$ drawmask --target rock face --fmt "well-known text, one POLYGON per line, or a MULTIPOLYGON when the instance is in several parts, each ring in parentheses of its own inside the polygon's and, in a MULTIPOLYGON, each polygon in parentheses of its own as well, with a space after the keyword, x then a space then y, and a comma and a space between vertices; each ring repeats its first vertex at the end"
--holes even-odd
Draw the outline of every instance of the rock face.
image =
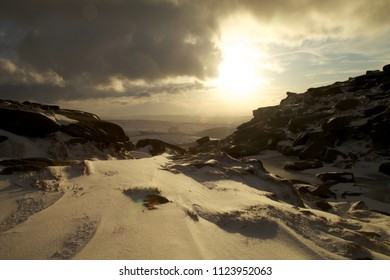
POLYGON ((57 160, 88 157, 88 156, 102 158, 109 156, 124 156, 126 150, 131 149, 132 145, 127 136, 121 127, 113 123, 101 120, 98 116, 87 112, 63 109, 55 105, 44 105, 36 103, 26 102, 20 102, 9 100, 0 100, 0 130, 4 131, 0 133, 0 157, 4 158, 23 157, 35 157, 37 152, 40 157, 49 157, 57 160), (26 143, 29 147, 23 148, 26 143), (30 151, 35 149, 38 150, 36 152, 30 151), (21 139, 25 136, 25 141, 21 139), (34 142, 36 145, 31 146, 34 142))
POLYGON ((0 100, 0 128, 18 135, 33 137, 44 137, 57 131, 61 131, 72 136, 84 138, 88 140, 99 142, 125 142, 129 140, 120 126, 109 122, 100 120, 96 115, 89 113, 80 111, 61 109, 57 106, 51 105, 43 105, 35 103, 25 102, 21 103, 14 101, 10 101, 0 100))
POLYGON ((288 156, 297 156, 302 160, 319 160, 331 163, 339 160, 352 161, 360 157, 369 156, 374 153, 390 155, 390 106, 390 65, 386 65, 382 71, 369 71, 365 74, 342 82, 337 82, 333 84, 316 88, 311 88, 300 94, 288 92, 287 97, 276 106, 263 107, 253 111, 253 119, 239 126, 235 132, 223 141, 223 149, 233 157, 242 157, 256 154, 267 149, 276 150, 288 156), (350 143, 358 141, 365 145, 351 146, 350 143), (342 152, 346 146, 349 153, 342 152))
POLYGON ((57 132, 61 129, 61 125, 56 122, 54 118, 54 114, 45 111, 39 108, 34 107, 30 107, 22 104, 0 101, 0 129, 1 129, 20 135, 24 136, 37 137, 43 137, 49 134, 57 132))

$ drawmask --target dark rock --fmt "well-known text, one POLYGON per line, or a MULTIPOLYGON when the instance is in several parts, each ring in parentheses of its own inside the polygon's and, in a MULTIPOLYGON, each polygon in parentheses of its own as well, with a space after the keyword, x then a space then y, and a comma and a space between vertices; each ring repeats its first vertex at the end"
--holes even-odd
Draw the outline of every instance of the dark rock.
POLYGON ((223 151, 230 156, 234 157, 235 158, 240 158, 245 156, 254 155, 261 151, 249 145, 242 144, 238 144, 236 145, 230 145, 223 147, 223 151))
POLYGON ((204 136, 204 137, 198 139, 195 141, 199 144, 197 145, 202 145, 207 143, 210 142, 210 138, 208 136, 204 136))
POLYGON ((383 71, 389 73, 390 73, 390 64, 386 64, 388 65, 383 66, 383 71))
POLYGON ((158 194, 151 194, 147 195, 143 202, 143 205, 149 209, 147 210, 151 210, 158 209, 154 206, 158 205, 163 204, 170 202, 168 199, 158 194))
POLYGON ((76 110, 62 109, 59 111, 55 113, 61 115, 62 115, 68 118, 81 122, 87 122, 91 121, 100 120, 100 118, 96 115, 92 113, 76 110))
POLYGON ((130 151, 134 150, 135 146, 134 145, 131 141, 126 141, 125 143, 124 141, 122 148, 126 150, 126 151, 130 151))
POLYGON ((165 153, 185 154, 186 150, 182 148, 165 142, 161 140, 155 139, 142 139, 144 140, 139 140, 136 144, 136 148, 143 148, 147 146, 151 146, 151 148, 150 152, 152 156, 159 155, 165 153))
POLYGON ((369 209, 367 205, 362 201, 358 201, 354 203, 353 203, 350 208, 349 211, 362 210, 367 210, 369 209))
POLYGON ((308 125, 313 125, 317 121, 322 120, 322 119, 331 115, 331 113, 325 112, 320 112, 322 113, 318 113, 308 114, 303 116, 297 117, 292 118, 288 123, 288 129, 293 132, 299 132, 304 131, 307 129, 308 125))
POLYGON ((243 145, 249 147, 252 153, 255 154, 261 151, 268 149, 276 149, 277 144, 278 142, 286 139, 286 134, 284 130, 276 128, 265 128, 261 126, 254 124, 241 129, 235 132, 232 136, 233 144, 243 145))
POLYGON ((285 99, 281 100, 280 105, 285 105, 298 104, 302 102, 304 97, 303 94, 299 94, 292 92, 287 92, 287 97, 285 99))
POLYGON ((335 149, 328 149, 325 155, 324 161, 328 163, 334 162, 338 157, 342 157, 344 159, 348 158, 347 157, 347 155, 342 152, 335 149))
POLYGON ((260 172, 268 173, 268 172, 265 168, 263 162, 260 160, 259 159, 249 158, 250 159, 245 159, 244 162, 251 165, 252 166, 257 170, 262 171, 260 172))
POLYGON ((38 111, 27 110, 19 108, 10 108, 0 107, 0 129, 2 129, 18 135, 24 136, 35 137, 43 137, 49 134, 55 133, 61 129, 61 126, 54 120, 50 116, 38 111))
POLYGON ((291 119, 288 123, 288 129, 293 132, 301 132, 306 130, 307 128, 308 123, 307 122, 307 118, 299 117, 298 117, 291 119))
POLYGON ((336 194, 330 190, 330 187, 333 186, 333 183, 324 183, 326 184, 319 185, 315 190, 311 191, 311 194, 318 197, 325 199, 332 198, 337 198, 336 194))
POLYGON ((323 172, 325 173, 320 173, 315 176, 324 182, 328 182, 332 181, 340 183, 344 183, 355 182, 354 174, 350 172, 323 172))
POLYGON ((364 111, 364 115, 368 117, 371 116, 379 114, 383 112, 387 109, 387 106, 383 105, 376 105, 376 106, 369 108, 365 110, 364 111))
POLYGON ((340 100, 335 106, 336 109, 341 110, 346 110, 355 109, 359 104, 360 103, 359 100, 355 99, 343 99, 345 100, 340 100))
POLYGON ((366 75, 363 75, 355 77, 351 82, 353 85, 355 90, 362 89, 366 89, 377 86, 380 84, 385 76, 385 73, 380 71, 370 71, 372 72, 367 71, 366 75))
POLYGON ((299 154, 303 149, 304 148, 300 149, 299 147, 294 148, 288 145, 280 144, 277 147, 277 151, 286 156, 295 156, 299 154))
POLYGON ((299 153, 299 159, 303 160, 312 159, 322 159, 324 156, 327 150, 328 143, 326 139, 322 140, 324 141, 319 141, 311 143, 310 145, 299 153))
POLYGON ((5 166, 13 167, 14 166, 28 165, 32 165, 44 167, 51 166, 59 166, 63 165, 63 161, 54 160, 47 158, 22 158, 20 159, 10 159, 2 160, 0 161, 0 165, 5 166))
POLYGON ((0 166, 6 166, 0 173, 1 174, 12 174, 16 172, 28 172, 30 171, 37 172, 42 170, 49 166, 60 166, 69 165, 69 162, 63 161, 54 160, 46 158, 24 158, 20 159, 9 159, 0 161, 0 166))
POLYGON ((253 111, 253 115, 255 119, 260 120, 266 120, 272 117, 274 117, 276 110, 277 112, 278 106, 270 106, 268 107, 262 107, 257 109, 253 111))
POLYGON ((379 167, 379 172, 383 173, 389 176, 390 176, 390 162, 386 162, 382 163, 379 167))
POLYGON ((54 110, 52 111, 60 110, 60 107, 57 105, 42 105, 41 108, 43 110, 54 110))
POLYGON ((189 151, 191 154, 206 153, 213 153, 220 152, 222 148, 222 144, 220 140, 211 140, 201 145, 193 146, 189 147, 189 151))
POLYGON ((380 84, 380 88, 386 92, 390 90, 390 75, 388 75, 388 76, 384 78, 381 85, 380 84))
POLYGON ((309 136, 308 132, 304 131, 306 132, 301 132, 295 139, 292 145, 293 147, 301 145, 305 145, 307 142, 309 138, 309 136))
POLYGON ((74 110, 67 110, 63 109, 55 113, 64 116, 71 119, 75 120, 76 122, 65 125, 62 126, 62 131, 72 136, 84 138, 92 141, 101 142, 125 142, 129 140, 128 136, 124 132, 120 126, 110 122, 104 121, 94 114, 86 112, 74 110))
POLYGON ((15 166, 7 167, 1 170, 0 173, 2 175, 10 175, 15 173, 24 172, 38 172, 42 170, 43 169, 39 166, 31 165, 23 165, 19 166, 15 166))
POLYGON ((9 139, 7 136, 0 135, 0 143, 1 143, 9 139))
POLYGON ((325 97, 332 96, 343 93, 344 91, 343 84, 341 83, 335 83, 335 84, 328 86, 324 86, 316 88, 309 88, 307 91, 308 94, 313 97, 325 97))
POLYGON ((326 201, 322 200, 320 201, 319 201, 315 203, 317 207, 323 211, 328 211, 332 209, 332 206, 326 201))
POLYGON ((347 115, 349 116, 343 116, 330 118, 329 120, 323 123, 322 127, 325 132, 339 132, 344 131, 349 128, 351 122, 359 117, 355 116, 351 116, 347 115))
POLYGON ((379 70, 367 70, 366 72, 366 76, 374 75, 379 74, 381 74, 381 71, 379 70))
POLYGON ((89 121, 82 121, 75 123, 71 123, 68 125, 62 127, 62 131, 72 136, 84 138, 92 141, 101 142, 125 142, 129 140, 128 136, 124 132, 120 126, 110 122, 99 120, 93 120, 89 121))
POLYGON ((309 160, 305 161, 300 161, 284 165, 284 169, 291 170, 295 170, 299 171, 309 169, 314 169, 321 168, 323 165, 321 161, 317 160, 309 160))
POLYGON ((390 128, 390 120, 384 120, 384 121, 374 124, 371 131, 370 136, 375 143, 381 145, 388 147, 390 144, 390 132, 389 134, 390 128))

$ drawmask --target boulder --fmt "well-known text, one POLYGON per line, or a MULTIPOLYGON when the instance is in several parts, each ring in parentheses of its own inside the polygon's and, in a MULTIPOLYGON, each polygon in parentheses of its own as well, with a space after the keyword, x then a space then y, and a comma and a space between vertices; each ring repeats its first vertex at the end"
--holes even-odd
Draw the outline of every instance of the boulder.
POLYGON ((318 121, 330 116, 332 114, 328 112, 321 112, 319 113, 315 113, 307 114, 302 116, 291 118, 289 122, 288 123, 288 129, 292 132, 298 132, 305 131, 309 125, 313 125, 318 121))
POLYGON ((286 156, 295 156, 297 155, 304 149, 303 146, 299 146, 295 147, 295 148, 289 145, 279 143, 277 146, 277 151, 282 154, 286 156))
POLYGON ((210 142, 210 138, 208 136, 204 136, 204 137, 198 139, 195 141, 199 144, 197 145, 202 145, 207 143, 210 142))
POLYGON ((382 146, 389 147, 390 143, 390 132, 389 134, 390 126, 390 120, 385 120, 377 123, 372 126, 372 130, 370 134, 370 136, 374 142, 374 143, 378 144, 382 146))
POLYGON ((315 203, 318 208, 323 211, 327 211, 326 212, 332 209, 332 207, 327 201, 321 200, 315 203))
POLYGON ((382 163, 379 167, 379 172, 380 172, 389 176, 390 176, 390 162, 386 162, 382 163))
POLYGON ((326 139, 322 140, 324 141, 317 141, 312 143, 307 147, 300 152, 298 156, 300 157, 298 158, 302 160, 313 159, 322 159, 327 151, 328 143, 326 139))
POLYGON ((348 212, 359 210, 367 210, 369 209, 366 203, 362 201, 356 201, 358 202, 354 202, 351 206, 348 212))
POLYGON ((333 183, 324 183, 320 185, 315 189, 316 190, 311 191, 311 194, 320 198, 326 199, 331 198, 337 198, 336 194, 330 190, 330 187, 333 186, 333 183))
POLYGON ((386 64, 388 65, 383 66, 383 71, 389 73, 390 73, 390 64, 386 64))
POLYGON ((222 148, 223 151, 230 156, 236 158, 240 158, 245 156, 254 155, 261 151, 257 149, 256 150, 253 146, 242 144, 236 144, 231 145, 227 145, 222 148))
POLYGON ((359 100, 355 99, 343 99, 345 100, 340 100, 334 107, 339 110, 348 110, 355 109, 359 104, 360 103, 359 100))
POLYGON ((144 148, 148 146, 150 146, 150 147, 149 151, 152 156, 159 155, 167 152, 168 153, 181 154, 185 154, 186 150, 182 148, 165 142, 161 140, 155 139, 141 139, 143 140, 139 140, 136 144, 136 148, 144 148))
POLYGON ((38 110, 30 110, 27 108, 19 107, 21 108, 4 107, 0 107, 0 129, 2 129, 18 135, 32 137, 43 137, 49 134, 55 133, 61 129, 61 125, 57 123, 53 117, 45 113, 38 110))
POLYGON ((63 161, 54 160, 47 158, 22 158, 20 159, 9 159, 0 161, 0 166, 6 166, 0 172, 0 174, 7 175, 12 174, 18 172, 31 172, 29 171, 37 172, 42 170, 49 166, 58 166, 69 165, 69 162, 63 161))
POLYGON ((158 194, 148 194, 143 201, 143 205, 149 210, 152 210, 157 209, 156 206, 157 205, 164 204, 170 202, 168 199, 158 194))
POLYGON ((267 149, 276 149, 277 144, 278 142, 286 139, 286 134, 284 130, 276 128, 267 128, 260 126, 262 125, 254 124, 249 126, 248 126, 237 131, 232 135, 233 144, 244 145, 250 147, 254 154, 267 149))
POLYGON ((298 104, 302 102, 303 100, 303 94, 299 94, 292 92, 287 92, 287 97, 285 99, 281 100, 280 105, 287 105, 298 104))
POLYGON ((326 152, 325 156, 324 161, 328 163, 331 163, 338 159, 338 157, 342 157, 344 159, 348 158, 346 157, 348 156, 344 153, 335 149, 328 149, 326 152))
POLYGON ((333 132, 331 133, 337 132, 335 133, 344 131, 349 128, 351 122, 359 117, 355 116, 352 116, 348 115, 347 116, 333 117, 323 123, 322 127, 325 132, 333 132))
POLYGON ((307 91, 307 92, 310 96, 319 98, 320 97, 325 97, 332 96, 343 93, 344 91, 343 84, 341 83, 335 83, 332 85, 319 87, 317 88, 309 88, 307 91))
POLYGON ((315 176, 324 182, 331 182, 331 181, 339 183, 346 183, 355 182, 354 174, 350 172, 323 172, 325 173, 320 173, 315 176))
POLYGON ((293 142, 292 146, 294 147, 302 145, 305 145, 307 142, 309 138, 309 136, 308 132, 304 131, 305 132, 302 132, 297 136, 293 142))
POLYGON ((270 106, 268 107, 261 107, 253 111, 253 115, 255 119, 260 120, 266 120, 274 116, 274 115, 278 108, 278 106, 270 106))
POLYGON ((128 136, 124 132, 120 126, 110 122, 99 120, 91 120, 89 121, 81 121, 62 126, 62 131, 72 136, 84 138, 92 141, 101 142, 125 142, 129 140, 128 136))

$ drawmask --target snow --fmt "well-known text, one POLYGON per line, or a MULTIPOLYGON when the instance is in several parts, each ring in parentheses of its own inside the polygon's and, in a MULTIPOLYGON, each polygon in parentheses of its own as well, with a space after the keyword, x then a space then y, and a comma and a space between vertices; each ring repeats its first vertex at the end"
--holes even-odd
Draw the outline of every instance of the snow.
POLYGON ((25 174, 3 175, 0 184, 0 200, 3 209, 0 214, 0 259, 243 259, 339 259, 369 256, 380 259, 390 259, 390 220, 383 214, 360 210, 353 214, 345 212, 353 202, 330 202, 337 206, 335 211, 328 213, 315 209, 298 207, 282 201, 272 199, 270 192, 277 192, 277 180, 272 185, 267 175, 260 177, 244 173, 240 163, 228 162, 234 169, 220 169, 216 167, 221 159, 207 161, 213 166, 195 167, 165 155, 125 160, 87 160, 69 167, 54 167, 37 174, 29 173, 25 174), (169 203, 157 205, 155 210, 149 210, 142 205, 143 197, 157 189, 161 196, 168 198, 169 203), (360 236, 358 230, 375 233, 381 237, 376 241, 368 240, 364 247, 357 247, 360 236), (380 239, 381 245, 379 249, 372 245, 380 239), (175 172, 175 168, 182 168, 181 172, 175 172), (133 196, 126 195, 133 192, 137 194, 133 196))

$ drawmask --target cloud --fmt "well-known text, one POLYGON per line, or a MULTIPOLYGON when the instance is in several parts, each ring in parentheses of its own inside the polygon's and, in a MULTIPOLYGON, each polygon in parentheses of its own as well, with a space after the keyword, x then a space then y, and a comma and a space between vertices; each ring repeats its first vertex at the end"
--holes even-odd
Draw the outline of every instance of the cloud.
MULTIPOLYGON (((219 44, 224 35, 233 29, 242 33, 248 32, 259 42, 273 47, 277 45, 281 52, 293 52, 298 47, 305 47, 308 40, 326 44, 330 40, 349 40, 357 37, 378 38, 390 30, 390 18, 387 13, 390 9, 390 0, 360 0, 350 1, 328 0, 275 0, 271 1, 251 0, 198 1, 180 0, 92 0, 88 1, 70 0, 40 0, 33 3, 29 0, 16 0, 0 2, 0 88, 2 96, 10 96, 41 101, 72 100, 126 96, 148 98, 159 92, 174 93, 204 90, 203 82, 218 76, 218 67, 222 59, 219 44), (188 77, 186 82, 177 82, 176 77, 188 77), (251 23, 245 24, 244 18, 250 18, 251 23), (144 81, 142 86, 135 81, 144 81)), ((265 62, 266 68, 280 72, 286 62, 275 63, 276 59, 265 62)), ((329 61, 326 54, 320 52, 311 57, 329 61)), ((270 57, 276 53, 271 51, 270 57)))
POLYGON ((24 1, 23 9, 17 9, 20 4, 16 1, 1 5, 2 17, 16 25, 22 34, 13 47, 19 62, 23 64, 27 64, 41 71, 51 70, 67 80, 86 72, 99 81, 109 75, 122 75, 128 78, 156 79, 176 75, 186 75, 204 78, 215 74, 215 65, 218 61, 218 56, 212 53, 213 45, 211 33, 213 28, 207 24, 209 15, 197 12, 196 5, 192 11, 186 6, 176 5, 168 1, 95 1, 91 3, 80 1, 61 1, 43 0, 32 6, 28 1, 24 1), (198 39, 191 44, 184 40, 190 36, 198 39))

